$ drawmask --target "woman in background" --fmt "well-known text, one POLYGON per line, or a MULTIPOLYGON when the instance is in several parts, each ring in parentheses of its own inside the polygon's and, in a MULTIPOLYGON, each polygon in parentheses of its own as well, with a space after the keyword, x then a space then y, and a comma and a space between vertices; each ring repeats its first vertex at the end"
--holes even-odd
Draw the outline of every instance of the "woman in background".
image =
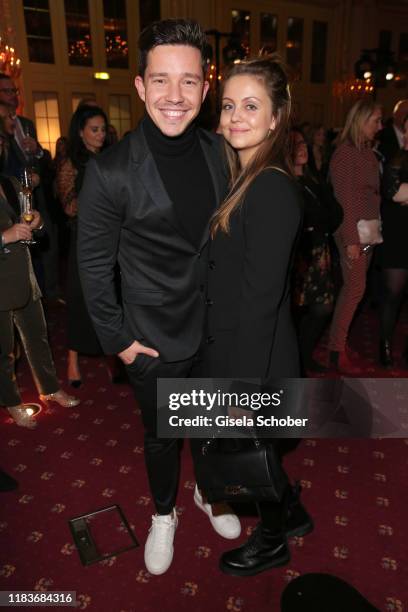
MULTIPOLYGON (((385 289, 385 293, 381 307, 380 322, 381 320, 380 363, 386 367, 392 367, 394 363, 392 344, 393 337, 399 312, 408 280, 408 250, 407 246, 408 226, 408 114, 403 121, 403 148, 390 161, 384 168, 383 183, 383 191, 385 200, 382 210, 383 232, 384 242, 381 249, 381 260, 385 289)), ((403 355, 406 367, 408 365, 408 344, 407 339, 403 355)))
POLYGON ((67 158, 68 154, 68 140, 66 136, 62 136, 57 139, 56 144, 55 155, 53 159, 53 164, 55 172, 57 172, 59 168, 62 164, 67 158))
POLYGON ((326 139, 326 132, 323 124, 318 124, 320 125, 311 126, 306 129, 304 135, 308 144, 308 167, 311 173, 318 182, 326 182, 329 168, 328 151, 326 139))
POLYGON ((78 196, 82 186, 87 163, 91 157, 98 154, 104 146, 106 137, 107 119, 103 110, 96 106, 81 105, 75 112, 71 120, 68 141, 68 156, 57 168, 57 190, 60 201, 66 214, 70 219, 70 242, 68 260, 66 297, 68 320, 67 332, 68 340, 68 378, 72 386, 77 387, 81 385, 81 375, 78 354, 99 355, 103 353, 87 310, 80 281, 77 258, 77 228, 78 196))
POLYGON ((375 137, 381 126, 382 117, 381 108, 373 99, 361 99, 353 105, 347 116, 345 125, 338 146, 333 155, 330 165, 330 174, 335 196, 343 210, 343 221, 334 235, 339 252, 343 283, 336 303, 329 336, 329 362, 332 368, 348 373, 358 373, 359 369, 353 361, 351 352, 347 343, 351 324, 357 308, 365 293, 367 271, 371 260, 372 249, 366 251, 361 247, 357 224, 361 220, 378 220, 380 215, 379 164, 372 148, 375 137))
POLYGON ((330 235, 337 229, 342 219, 342 210, 333 195, 331 187, 326 183, 318 181, 308 168, 308 149, 301 130, 293 129, 291 135, 292 159, 295 173, 303 195, 304 207, 303 229, 297 251, 294 280, 294 303, 298 310, 299 320, 299 338, 301 359, 304 372, 324 372, 327 368, 313 359, 313 353, 333 310, 334 298, 334 286, 330 245, 330 235))

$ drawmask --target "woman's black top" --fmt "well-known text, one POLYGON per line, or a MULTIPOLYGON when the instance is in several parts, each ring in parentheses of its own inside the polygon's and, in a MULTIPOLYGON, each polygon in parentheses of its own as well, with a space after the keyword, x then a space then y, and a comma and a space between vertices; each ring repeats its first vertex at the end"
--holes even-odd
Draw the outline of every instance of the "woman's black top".
POLYGON ((402 183, 408 183, 408 151, 402 150, 385 166, 382 184, 383 197, 382 210, 383 236, 384 242, 381 246, 381 261, 384 268, 401 268, 408 269, 408 251, 407 247, 408 219, 408 205, 404 205, 393 201, 393 198, 398 191, 402 183))
POLYGON ((284 173, 274 169, 269 169, 262 172, 251 184, 242 204, 231 216, 229 235, 218 230, 210 247, 208 291, 208 322, 206 339, 203 354, 204 375, 218 377, 246 377, 259 378, 265 383, 276 377, 295 377, 299 375, 297 340, 291 316, 290 297, 290 279, 296 241, 302 217, 302 201, 296 181, 284 173))
POLYGON ((304 211, 303 228, 309 235, 310 241, 314 246, 328 241, 328 234, 333 234, 343 220, 343 212, 341 207, 335 198, 330 184, 321 183, 306 175, 298 178, 299 185, 301 186, 304 203, 304 211))

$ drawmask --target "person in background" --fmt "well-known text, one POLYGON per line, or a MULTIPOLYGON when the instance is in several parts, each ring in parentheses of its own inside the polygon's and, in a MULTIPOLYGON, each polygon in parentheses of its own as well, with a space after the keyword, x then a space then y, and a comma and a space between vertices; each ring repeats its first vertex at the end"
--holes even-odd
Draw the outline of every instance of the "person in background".
POLYGON ((294 278, 294 303, 298 310, 300 353, 304 372, 324 372, 327 368, 313 359, 313 353, 333 311, 334 301, 334 284, 330 243, 330 236, 340 224, 342 219, 342 210, 333 195, 331 187, 311 173, 308 164, 308 149, 301 130, 292 129, 291 136, 292 159, 296 177, 301 188, 304 204, 303 229, 297 251, 294 278))
POLYGON ((117 131, 114 125, 110 124, 108 125, 107 138, 107 145, 110 146, 116 144, 119 140, 117 131))
POLYGON ((378 133, 379 142, 378 149, 384 159, 385 163, 389 162, 403 147, 404 145, 403 122, 406 115, 408 115, 408 99, 402 99, 396 103, 393 110, 392 121, 378 133))
MULTIPOLYGON (((64 267, 69 249, 69 223, 67 215, 64 212, 63 207, 60 201, 57 188, 57 178, 60 168, 67 158, 68 154, 68 138, 64 136, 60 136, 56 142, 55 153, 50 170, 50 175, 52 182, 52 194, 54 202, 54 212, 57 228, 57 232, 59 248, 59 264, 64 267)), ((65 301, 61 297, 58 301, 61 303, 65 301)))
POLYGON ((372 150, 372 144, 381 126, 382 116, 381 107, 373 100, 364 98, 355 103, 347 115, 346 122, 340 139, 340 143, 333 155, 330 165, 330 174, 335 196, 343 210, 343 221, 334 234, 339 253, 343 282, 336 304, 330 328, 329 341, 329 363, 332 368, 348 373, 356 373, 360 370, 353 361, 352 353, 347 343, 351 324, 357 308, 364 295, 366 284, 366 277, 372 254, 372 249, 364 250, 361 245, 357 225, 359 220, 378 220, 380 216, 380 190, 378 161, 372 150))
MULTIPOLYGON (((3 170, 4 174, 20 179, 25 168, 31 168, 36 174, 41 175, 40 163, 44 155, 44 151, 38 141, 34 123, 26 117, 16 114, 19 102, 18 96, 19 92, 10 76, 0 72, 0 104, 6 104, 11 107, 14 119, 13 133, 10 140, 8 159, 3 170)), ((58 291, 58 276, 56 268, 57 252, 57 245, 55 241, 55 230, 52 220, 49 215, 46 198, 40 181, 35 187, 33 194, 36 208, 40 211, 44 224, 44 231, 33 254, 33 263, 37 278, 46 298, 56 299, 58 291)))
POLYGON ((310 126, 303 132, 306 139, 308 147, 308 169, 317 181, 322 182, 326 182, 329 168, 328 151, 325 127, 321 124, 310 126))
POLYGON ((0 73, 0 101, 9 105, 13 108, 15 117, 15 126, 14 139, 12 143, 12 147, 17 146, 22 154, 29 163, 32 157, 38 160, 43 154, 41 145, 38 143, 36 130, 33 122, 27 118, 16 114, 19 102, 18 97, 19 92, 10 76, 4 73, 0 73))
MULTIPOLYGON (((8 289, 0 291, 0 404, 6 407, 16 423, 22 426, 32 428, 37 424, 25 409, 17 385, 14 370, 14 344, 16 327, 28 359, 41 400, 47 404, 54 402, 65 407, 72 407, 79 404, 79 400, 66 394, 59 386, 49 345, 45 320, 41 302, 41 294, 33 272, 29 248, 24 241, 31 239, 33 231, 41 230, 42 222, 39 212, 34 210, 31 225, 20 220, 19 196, 20 186, 14 177, 0 175, 0 287, 8 289)), ((0 118, 0 171, 8 153, 8 144, 2 120, 0 118)))
POLYGON ((13 176, 18 179, 22 174, 23 170, 26 165, 27 161, 22 151, 16 146, 14 137, 16 126, 16 121, 14 107, 0 99, 0 117, 3 121, 3 129, 8 141, 8 150, 7 159, 4 160, 3 165, 3 173, 9 176, 13 176))
POLYGON ((78 104, 77 109, 83 106, 92 106, 100 108, 95 98, 91 97, 85 97, 80 100, 78 104))
MULTIPOLYGON (((16 122, 14 112, 14 110, 12 106, 4 102, 0 101, 0 116, 2 120, 3 129, 3 133, 6 134, 9 140, 14 136, 16 122)), ((10 154, 11 142, 8 147, 9 152, 9 156, 10 154)))
MULTIPOLYGON (((394 360, 392 343, 398 315, 408 281, 408 250, 407 246, 408 224, 408 112, 402 122, 403 145, 402 149, 398 150, 385 166, 382 186, 384 198, 382 209, 383 236, 384 240, 381 250, 381 263, 383 274, 385 291, 380 310, 380 364, 386 367, 394 366, 394 360)), ((406 338, 406 344, 403 355, 406 367, 408 365, 408 342, 406 338)))
POLYGON ((68 156, 68 138, 64 136, 60 136, 56 141, 55 154, 53 160, 54 170, 57 174, 58 169, 67 158, 68 156))
POLYGON ((91 355, 99 355, 103 353, 85 304, 78 271, 77 252, 77 232, 78 198, 83 182, 86 167, 90 159, 96 156, 104 148, 106 137, 107 119, 103 110, 96 106, 79 105, 72 117, 69 130, 67 158, 58 166, 56 180, 57 192, 64 211, 70 220, 70 242, 68 260, 66 297, 67 307, 67 317, 68 365, 67 374, 70 384, 75 387, 79 387, 82 381, 79 363, 79 353, 91 355))
POLYGON ((40 177, 40 181, 47 221, 46 235, 44 241, 39 244, 40 255, 44 271, 45 296, 48 304, 57 303, 60 297, 59 276, 59 254, 58 223, 60 217, 55 197, 54 186, 55 177, 53 160, 49 151, 44 148, 42 156, 37 165, 40 177))

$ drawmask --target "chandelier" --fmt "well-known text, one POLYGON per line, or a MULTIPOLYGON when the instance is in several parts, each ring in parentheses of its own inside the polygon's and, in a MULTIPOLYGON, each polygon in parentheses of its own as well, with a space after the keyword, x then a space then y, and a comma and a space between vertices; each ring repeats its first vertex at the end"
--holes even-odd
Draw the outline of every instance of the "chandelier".
POLYGON ((21 66, 21 60, 17 56, 14 48, 6 44, 4 40, 0 36, 0 71, 10 76, 13 80, 16 79, 20 76, 22 67, 21 66))

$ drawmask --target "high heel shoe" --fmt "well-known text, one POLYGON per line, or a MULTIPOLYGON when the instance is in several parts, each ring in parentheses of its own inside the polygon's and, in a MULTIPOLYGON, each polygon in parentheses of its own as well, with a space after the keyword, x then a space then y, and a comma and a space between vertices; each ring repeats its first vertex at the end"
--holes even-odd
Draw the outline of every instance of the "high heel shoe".
POLYGON ((69 408, 74 407, 80 404, 80 400, 79 399, 69 395, 61 389, 56 392, 46 395, 40 394, 39 399, 47 405, 53 402, 58 404, 63 407, 69 408))
POLYGON ((29 411, 30 408, 36 410, 37 413, 41 410, 41 406, 37 404, 30 403, 26 403, 11 407, 6 408, 12 417, 14 421, 18 426, 25 427, 31 429, 37 428, 37 423, 34 419, 32 415, 29 411))

